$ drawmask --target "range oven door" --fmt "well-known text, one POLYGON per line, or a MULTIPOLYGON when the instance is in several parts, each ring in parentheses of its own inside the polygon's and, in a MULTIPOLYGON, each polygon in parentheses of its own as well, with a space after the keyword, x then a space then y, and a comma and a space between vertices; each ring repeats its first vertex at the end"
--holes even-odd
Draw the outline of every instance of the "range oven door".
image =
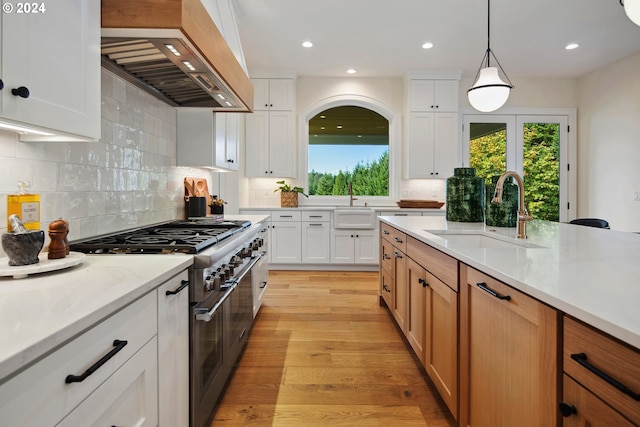
POLYGON ((191 423, 193 427, 201 427, 206 426, 213 409, 225 385, 230 373, 228 353, 225 349, 226 332, 225 327, 228 323, 229 305, 228 301, 234 289, 228 289, 224 291, 219 291, 211 295, 208 300, 196 306, 193 325, 191 348, 191 423))
POLYGON ((251 258, 251 260, 240 276, 236 279, 237 285, 230 299, 230 337, 229 349, 234 365, 248 339, 249 332, 253 322, 253 301, 252 276, 256 266, 261 261, 261 254, 251 258))

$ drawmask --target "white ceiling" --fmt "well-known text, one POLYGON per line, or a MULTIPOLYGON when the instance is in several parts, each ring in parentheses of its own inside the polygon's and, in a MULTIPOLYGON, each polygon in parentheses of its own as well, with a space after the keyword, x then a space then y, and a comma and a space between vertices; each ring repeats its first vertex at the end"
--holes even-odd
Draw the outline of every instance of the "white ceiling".
MULTIPOLYGON (((474 78, 487 45, 487 0, 234 0, 241 42, 249 71, 261 70, 294 71, 299 76, 346 76, 347 68, 356 68, 358 77, 404 76, 410 72, 433 71, 463 71, 463 78, 474 78), (436 45, 428 51, 420 47, 427 40, 436 45), (313 41, 314 47, 307 49, 300 45, 305 40, 313 41)), ((640 51, 640 28, 627 18, 618 0, 492 0, 491 5, 491 47, 510 79, 527 78, 572 78, 580 76, 640 51), (577 42, 581 47, 571 52, 563 48, 570 42, 577 42)))

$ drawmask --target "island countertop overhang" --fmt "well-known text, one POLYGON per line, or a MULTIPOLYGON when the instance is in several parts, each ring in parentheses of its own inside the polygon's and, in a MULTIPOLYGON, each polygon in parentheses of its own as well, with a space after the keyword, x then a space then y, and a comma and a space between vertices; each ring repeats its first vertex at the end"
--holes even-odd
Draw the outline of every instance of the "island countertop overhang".
POLYGON ((467 247, 460 241, 448 242, 445 233, 465 233, 499 237, 506 241, 515 240, 516 228, 487 227, 482 223, 464 223, 447 221, 442 217, 410 217, 380 216, 380 220, 433 247, 557 309, 599 329, 640 350, 640 284, 636 283, 640 275, 640 235, 566 224, 535 220, 528 223, 526 244, 539 247, 467 247))

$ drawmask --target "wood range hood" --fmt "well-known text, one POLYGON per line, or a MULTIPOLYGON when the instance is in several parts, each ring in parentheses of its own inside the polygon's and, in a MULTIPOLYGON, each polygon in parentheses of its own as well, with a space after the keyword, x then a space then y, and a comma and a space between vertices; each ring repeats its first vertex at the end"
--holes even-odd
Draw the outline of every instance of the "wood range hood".
POLYGON ((102 66, 174 107, 210 107, 213 111, 248 112, 253 111, 253 85, 200 0, 102 0, 101 24, 102 28, 101 41, 102 66))

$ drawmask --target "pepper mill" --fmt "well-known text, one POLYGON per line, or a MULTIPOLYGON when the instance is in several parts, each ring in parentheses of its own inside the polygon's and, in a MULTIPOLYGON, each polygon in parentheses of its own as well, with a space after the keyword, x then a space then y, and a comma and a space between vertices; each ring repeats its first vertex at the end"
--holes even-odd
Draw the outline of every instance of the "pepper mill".
POLYGON ((67 238, 68 232, 68 223, 64 220, 60 219, 54 221, 49 224, 48 232, 50 240, 48 255, 48 259, 60 259, 66 257, 69 251, 69 246, 67 238))

